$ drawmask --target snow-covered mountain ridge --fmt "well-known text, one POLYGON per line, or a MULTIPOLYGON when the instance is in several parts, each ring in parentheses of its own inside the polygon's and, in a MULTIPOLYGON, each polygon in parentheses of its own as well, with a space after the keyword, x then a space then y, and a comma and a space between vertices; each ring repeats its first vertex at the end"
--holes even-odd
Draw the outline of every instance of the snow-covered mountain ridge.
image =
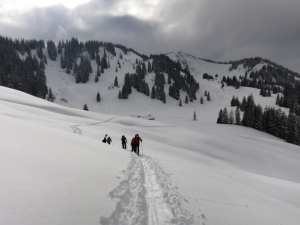
POLYGON ((253 71, 257 71, 261 69, 264 65, 266 66, 270 65, 278 69, 281 69, 287 71, 287 74, 295 76, 295 79, 300 79, 300 75, 299 74, 273 62, 267 59, 263 59, 259 57, 251 58, 247 58, 240 60, 236 61, 222 62, 218 62, 211 60, 196 57, 192 55, 180 51, 176 53, 171 53, 165 54, 173 60, 181 62, 184 69, 187 65, 190 71, 195 73, 199 75, 205 73, 212 73, 217 72, 213 76, 219 72, 223 73, 227 71, 237 70, 240 75, 244 75, 245 72, 249 73, 253 71), (195 65, 202 67, 202 71, 195 69, 195 65), (220 69, 218 70, 212 71, 208 68, 220 69))

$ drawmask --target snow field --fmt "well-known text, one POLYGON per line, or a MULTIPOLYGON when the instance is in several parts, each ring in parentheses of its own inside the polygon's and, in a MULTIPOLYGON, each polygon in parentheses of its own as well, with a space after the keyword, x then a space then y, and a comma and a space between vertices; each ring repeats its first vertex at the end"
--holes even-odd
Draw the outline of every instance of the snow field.
MULTIPOLYGON (((117 74, 121 87, 125 72, 133 73, 133 64, 138 56, 129 52, 121 63, 122 68, 116 74, 115 69, 118 58, 109 55, 111 68, 102 73, 98 83, 94 83, 93 77, 85 84, 75 84, 75 78, 60 69, 60 56, 55 63, 49 59, 46 68, 47 84, 57 96, 56 103, 76 109, 62 107, 11 89, 0 87, 0 116, 2 123, 0 130, 1 143, 0 174, 0 198, 3 203, 0 207, 0 224, 67 224, 203 224, 224 225, 281 224, 298 225, 300 220, 299 212, 300 208, 300 178, 298 172, 300 168, 300 160, 299 147, 262 132, 239 126, 216 124, 218 112, 226 106, 229 111, 232 95, 238 96, 240 100, 252 93, 257 104, 275 106, 275 96, 266 99, 259 96, 259 90, 243 87, 237 90, 231 87, 220 88, 221 84, 216 81, 203 80, 201 74, 205 71, 212 75, 219 73, 219 80, 223 76, 243 75, 243 69, 229 72, 225 66, 208 63, 192 64, 195 77, 200 83, 200 90, 196 102, 178 106, 178 102, 168 96, 168 84, 165 88, 167 104, 161 102, 139 93, 134 89, 128 100, 118 100, 117 95, 121 88, 108 89, 117 74), (137 132, 143 140, 143 157, 138 157, 133 153, 121 149, 121 136, 125 135, 129 143, 137 132), (207 102, 204 97, 204 106, 198 103, 205 90, 209 91, 213 101, 207 102), (106 133, 114 140, 110 146, 101 142, 106 133), (146 118, 150 113, 156 120, 152 121, 129 116, 136 115, 146 118), (96 103, 96 95, 99 90, 102 102, 96 103), (91 111, 88 112, 81 110, 86 103, 91 111), (197 121, 191 120, 194 110, 197 114, 197 121)), ((152 88, 154 74, 150 73, 146 78, 152 88)), ((91 63, 96 74, 95 62, 91 63)), ((181 99, 186 96, 182 92, 181 99)))

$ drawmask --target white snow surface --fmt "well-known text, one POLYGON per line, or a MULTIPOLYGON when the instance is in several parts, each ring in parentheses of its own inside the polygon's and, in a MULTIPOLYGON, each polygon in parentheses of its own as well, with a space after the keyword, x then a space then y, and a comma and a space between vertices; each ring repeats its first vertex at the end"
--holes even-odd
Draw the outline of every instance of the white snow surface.
MULTIPOLYGON (((209 63, 190 63, 189 68, 193 67, 195 77, 200 83, 200 90, 197 96, 198 100, 179 107, 178 102, 166 95, 166 105, 134 90, 127 100, 121 100, 117 98, 120 88, 108 89, 118 74, 119 86, 122 86, 125 72, 133 73, 133 64, 138 56, 130 51, 121 62, 121 68, 116 74, 115 69, 118 58, 109 55, 111 68, 102 73, 98 83, 94 83, 93 78, 86 84, 76 84, 73 76, 65 73, 59 66, 60 58, 55 62, 49 59, 46 67, 47 83, 56 95, 56 102, 62 106, 7 88, 0 87, 0 116, 2 123, 0 129, 1 144, 0 173, 0 224, 12 225, 19 224, 29 225, 42 224, 48 225, 57 224, 71 225, 90 224, 179 224, 224 225, 281 224, 296 225, 300 224, 300 151, 299 146, 288 144, 282 140, 268 134, 240 126, 215 124, 220 109, 226 107, 230 109, 230 101, 233 95, 238 96, 240 100, 252 93, 257 103, 274 107, 276 95, 269 98, 260 97, 257 89, 245 88, 235 89, 231 87, 220 88, 221 84, 216 81, 202 80, 203 67, 213 75, 218 72, 220 81, 222 75, 243 75, 242 71, 227 71, 229 66, 209 63), (138 133, 143 140, 140 149, 142 153, 140 157, 130 151, 130 139, 138 133), (209 91, 212 100, 201 105, 199 101, 205 90, 209 91), (128 142, 127 151, 121 148, 121 135, 126 135, 128 142), (113 139, 112 146, 101 142, 105 133, 113 139), (99 90, 102 100, 97 104, 96 95, 99 90), (89 112, 82 110, 84 104, 88 104, 89 112), (194 110, 197 115, 197 120, 193 121, 194 110)), ((146 75, 146 80, 151 88, 154 80, 154 73, 146 75)), ((117 56, 121 50, 116 48, 117 56)), ((97 65, 93 62, 94 72, 97 65)), ((168 93, 168 84, 164 92, 168 93)))

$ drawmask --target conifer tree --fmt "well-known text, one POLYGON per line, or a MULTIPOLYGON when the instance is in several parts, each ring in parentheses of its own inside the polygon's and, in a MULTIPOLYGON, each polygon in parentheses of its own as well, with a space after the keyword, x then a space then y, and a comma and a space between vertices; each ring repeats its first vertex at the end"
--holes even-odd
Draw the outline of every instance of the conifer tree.
POLYGON ((236 104, 236 100, 234 94, 231 101, 231 105, 232 107, 237 106, 236 104))
POLYGON ((118 87, 119 85, 118 84, 118 80, 117 76, 115 77, 114 86, 118 87))
POLYGON ((148 62, 148 73, 151 73, 152 71, 151 64, 149 60, 148 62))
POLYGON ((117 66, 115 72, 118 72, 117 66))
POLYGON ((124 99, 128 99, 129 93, 128 88, 128 84, 124 83, 122 90, 122 98, 124 99))
POLYGON ((188 104, 188 96, 186 94, 185 103, 188 104))
POLYGON ((179 101, 179 106, 182 107, 182 103, 180 98, 179 101))
POLYGON ((286 142, 295 144, 297 142, 296 138, 297 140, 297 134, 298 136, 297 131, 298 133, 296 126, 296 117, 294 113, 289 113, 287 123, 286 142))
POLYGON ((240 103, 241 104, 238 98, 239 97, 236 97, 235 102, 236 106, 239 107, 240 107, 240 103))
POLYGON ((238 107, 237 106, 235 113, 235 121, 236 125, 240 125, 241 123, 240 111, 238 107))
POLYGON ((101 73, 100 74, 99 66, 97 66, 97 76, 100 77, 101 73))
POLYGON ((83 108, 83 110, 88 111, 89 111, 87 105, 85 104, 83 108))
POLYGON ((120 89, 118 96, 119 99, 122 99, 122 97, 123 99, 122 94, 120 89))
POLYGON ((48 101, 53 102, 55 99, 54 95, 53 95, 51 87, 50 86, 48 93, 48 101))
POLYGON ((195 122, 197 120, 197 116, 195 111, 194 110, 193 119, 195 122))
POLYGON ((204 96, 207 96, 207 91, 205 90, 204 96))
POLYGON ((154 85, 153 85, 151 93, 151 99, 155 99, 156 94, 155 87, 154 85))
POLYGON ((40 46, 37 50, 37 54, 39 58, 39 59, 43 59, 43 54, 42 49, 40 46))
POLYGON ((96 73, 94 81, 96 84, 99 80, 97 74, 96 73))
POLYGON ((217 121, 218 124, 223 124, 224 123, 223 118, 223 111, 222 108, 219 112, 219 115, 217 121))
POLYGON ((66 64, 62 53, 61 58, 61 68, 64 69, 66 68, 66 64))
POLYGON ((96 61, 98 68, 101 64, 100 57, 97 51, 96 54, 96 61))
POLYGON ((200 100, 200 104, 203 104, 203 97, 201 97, 200 100))
POLYGON ((43 60, 41 58, 40 63, 40 68, 44 70, 45 69, 45 65, 43 60))
POLYGON ((234 123, 234 113, 232 109, 231 108, 229 119, 229 123, 232 124, 234 123))
POLYGON ((208 91, 207 96, 207 101, 210 101, 210 93, 208 91))
POLYGON ((244 96, 242 101, 240 109, 242 110, 240 111, 244 111, 246 107, 247 103, 246 97, 244 96))
POLYGON ((171 79, 169 75, 168 78, 168 84, 171 84, 171 79))
POLYGON ((99 92, 98 91, 96 99, 98 103, 99 102, 101 101, 101 100, 99 92))
POLYGON ((222 120, 224 124, 228 124, 229 122, 229 117, 228 112, 225 106, 223 113, 223 115, 222 120))
POLYGON ((276 103, 276 105, 279 105, 280 98, 279 94, 277 94, 276 103))
POLYGON ((47 59, 45 55, 44 53, 44 58, 43 56, 45 64, 47 64, 47 59))

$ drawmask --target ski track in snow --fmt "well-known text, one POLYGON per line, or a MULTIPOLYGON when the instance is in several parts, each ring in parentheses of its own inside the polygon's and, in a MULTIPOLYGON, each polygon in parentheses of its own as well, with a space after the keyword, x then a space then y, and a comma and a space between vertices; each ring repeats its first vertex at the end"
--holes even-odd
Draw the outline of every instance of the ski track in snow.
POLYGON ((195 224, 192 215, 187 210, 183 209, 181 205, 182 197, 179 193, 176 188, 171 185, 169 174, 165 173, 157 162, 147 156, 138 157, 133 152, 127 169, 125 178, 119 185, 119 186, 110 192, 109 196, 114 199, 119 199, 113 212, 110 217, 101 217, 100 224, 105 225, 115 225, 119 224, 126 225, 131 225, 146 224, 150 225, 171 224, 179 225, 188 224, 195 224))
POLYGON ((80 125, 70 125, 70 126, 73 131, 73 133, 77 134, 82 135, 82 130, 77 127, 80 125))

